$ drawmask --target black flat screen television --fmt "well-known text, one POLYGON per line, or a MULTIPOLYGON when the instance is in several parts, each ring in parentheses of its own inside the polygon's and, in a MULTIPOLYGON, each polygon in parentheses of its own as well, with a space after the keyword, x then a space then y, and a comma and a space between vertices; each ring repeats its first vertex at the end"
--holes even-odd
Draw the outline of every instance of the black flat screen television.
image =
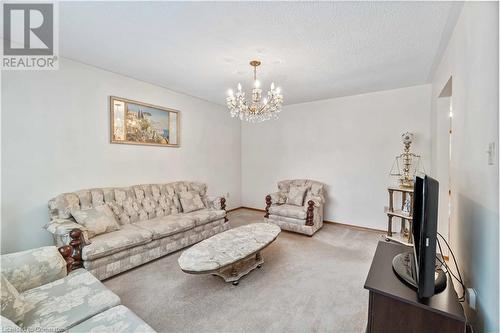
POLYGON ((403 253, 397 256, 393 260, 393 267, 397 275, 409 284, 417 289, 418 298, 427 298, 442 290, 446 287, 446 278, 444 274, 441 270, 436 271, 436 254, 438 211, 439 185, 438 181, 426 175, 422 176, 416 176, 414 180, 414 188, 412 212, 413 212, 412 230, 413 252, 403 253))

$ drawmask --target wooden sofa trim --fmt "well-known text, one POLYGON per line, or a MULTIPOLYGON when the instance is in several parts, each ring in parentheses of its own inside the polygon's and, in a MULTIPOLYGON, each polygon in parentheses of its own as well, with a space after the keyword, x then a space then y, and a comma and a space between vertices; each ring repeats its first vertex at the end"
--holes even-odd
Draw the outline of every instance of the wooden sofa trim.
POLYGON ((272 201, 272 197, 269 195, 268 194, 265 198, 266 206, 265 211, 266 213, 264 217, 267 218, 269 217, 269 208, 271 207, 272 201))
POLYGON ((69 245, 65 245, 58 248, 59 253, 62 255, 66 262, 67 269, 67 273, 69 273, 73 270, 83 267, 82 254, 82 234, 81 230, 75 228, 70 231, 69 235, 71 239, 69 245))
POLYGON ((226 211, 226 217, 225 215, 224 219, 226 223, 228 221, 226 207, 226 199, 223 197, 221 197, 220 200, 220 206, 222 210, 226 211))
POLYGON ((314 216, 314 201, 310 200, 308 202, 307 214, 306 219, 306 223, 305 225, 309 226, 313 226, 314 224, 313 220, 314 216))

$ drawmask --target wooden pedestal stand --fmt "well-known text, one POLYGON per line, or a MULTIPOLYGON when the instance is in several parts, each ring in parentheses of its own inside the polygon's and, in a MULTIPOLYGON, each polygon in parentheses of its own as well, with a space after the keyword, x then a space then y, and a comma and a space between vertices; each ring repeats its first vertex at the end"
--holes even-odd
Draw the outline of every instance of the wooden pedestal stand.
POLYGON ((401 239, 395 238, 393 237, 392 228, 392 221, 395 217, 401 219, 401 236, 405 243, 412 244, 412 240, 411 236, 412 232, 413 210, 414 191, 413 188, 407 187, 388 187, 389 197, 389 207, 386 211, 388 218, 388 223, 387 238, 391 238, 401 242, 401 239), (402 198, 401 203, 401 209, 394 209, 394 193, 401 193, 402 198), (410 209, 409 213, 402 210, 404 209, 405 202, 409 195, 410 202, 410 209), (408 228, 405 226, 408 220, 408 228))

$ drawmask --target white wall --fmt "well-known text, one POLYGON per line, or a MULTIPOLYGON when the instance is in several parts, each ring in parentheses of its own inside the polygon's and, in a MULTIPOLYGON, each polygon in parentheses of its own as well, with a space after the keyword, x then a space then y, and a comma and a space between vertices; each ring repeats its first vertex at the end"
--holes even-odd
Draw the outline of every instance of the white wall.
POLYGON ((68 60, 62 60, 59 71, 5 71, 2 75, 2 253, 52 244, 49 233, 41 228, 48 221, 47 202, 50 198, 62 192, 94 187, 117 186, 183 180, 196 180, 208 183, 210 195, 229 193, 228 208, 240 207, 240 123, 229 117, 224 107, 195 98, 173 92, 160 87, 68 60), (181 148, 110 144, 109 129, 109 95, 117 96, 181 110, 181 148))
MULTIPOLYGON (((453 212, 450 227, 450 239, 467 286, 475 288, 478 294, 478 305, 477 318, 473 318, 476 332, 499 332, 499 214, 498 205, 499 201, 498 130, 498 114, 499 110, 498 97, 499 88, 498 81, 499 38, 498 31, 498 2, 466 2, 464 6, 446 51, 434 76, 432 86, 433 130, 437 129, 438 95, 452 75, 453 134, 452 138, 451 179, 452 201, 453 212), (495 165, 489 165, 486 151, 490 142, 495 142, 497 147, 495 165)), ((433 140, 433 153, 437 154, 437 141, 433 140)), ((439 170, 439 166, 435 165, 433 171, 439 170)))
POLYGON ((402 152, 401 134, 407 131, 415 132, 416 140, 413 151, 422 155, 427 169, 429 168, 431 143, 430 134, 430 84, 399 89, 293 105, 285 107, 278 121, 271 121, 259 124, 242 124, 242 205, 261 209, 265 207, 264 200, 266 194, 277 190, 276 182, 283 179, 311 178, 327 184, 328 198, 325 214, 326 220, 372 228, 387 229, 387 219, 383 208, 388 205, 388 195, 386 187, 392 181, 388 175, 395 156, 402 152))

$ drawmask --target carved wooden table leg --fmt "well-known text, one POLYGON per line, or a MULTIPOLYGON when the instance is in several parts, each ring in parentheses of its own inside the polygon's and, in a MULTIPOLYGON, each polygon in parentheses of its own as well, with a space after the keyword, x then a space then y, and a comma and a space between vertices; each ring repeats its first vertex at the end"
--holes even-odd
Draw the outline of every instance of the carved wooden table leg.
POLYGON ((226 282, 230 282, 234 285, 238 285, 241 278, 256 268, 261 268, 264 261, 260 251, 259 251, 231 265, 221 269, 211 274, 216 275, 222 277, 226 282))
MULTIPOLYGON (((236 265, 233 265, 231 272, 231 277, 237 277, 238 275, 238 270, 236 269, 236 265)), ((236 286, 237 285, 239 284, 239 280, 234 280, 236 281, 232 281, 232 284, 236 286)))
MULTIPOLYGON (((263 262, 260 250, 259 252, 256 253, 255 260, 258 262, 262 261, 263 262)), ((261 268, 262 267, 262 263, 259 263, 257 266, 257 268, 261 268)))

